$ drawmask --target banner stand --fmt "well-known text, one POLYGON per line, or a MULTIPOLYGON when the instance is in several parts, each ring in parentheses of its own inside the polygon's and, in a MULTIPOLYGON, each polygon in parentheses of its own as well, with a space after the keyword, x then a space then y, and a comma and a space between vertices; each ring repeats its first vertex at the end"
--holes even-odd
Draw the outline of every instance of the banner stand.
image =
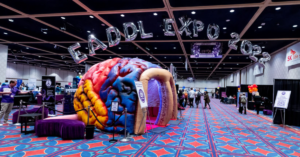
POLYGON ((277 111, 281 111, 280 114, 281 112, 281 117, 283 126, 285 129, 285 109, 283 108, 275 108, 275 114, 274 112, 273 123, 276 116, 277 111), (282 115, 283 112, 283 117, 282 115))

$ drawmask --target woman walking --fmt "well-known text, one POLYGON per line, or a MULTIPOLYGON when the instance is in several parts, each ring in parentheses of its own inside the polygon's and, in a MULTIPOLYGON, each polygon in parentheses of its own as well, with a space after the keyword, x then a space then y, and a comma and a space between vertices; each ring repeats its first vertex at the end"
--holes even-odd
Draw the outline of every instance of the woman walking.
POLYGON ((205 103, 205 107, 204 108, 205 110, 208 103, 209 109, 211 109, 210 105, 209 102, 210 104, 210 99, 208 95, 208 92, 206 90, 204 97, 205 103))

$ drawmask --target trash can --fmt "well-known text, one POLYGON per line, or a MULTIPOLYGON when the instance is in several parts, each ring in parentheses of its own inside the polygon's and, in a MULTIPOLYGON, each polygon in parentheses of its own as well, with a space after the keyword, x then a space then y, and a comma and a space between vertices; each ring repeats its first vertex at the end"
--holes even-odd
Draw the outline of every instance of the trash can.
POLYGON ((94 135, 95 126, 93 125, 87 125, 86 128, 86 139, 93 139, 94 135))

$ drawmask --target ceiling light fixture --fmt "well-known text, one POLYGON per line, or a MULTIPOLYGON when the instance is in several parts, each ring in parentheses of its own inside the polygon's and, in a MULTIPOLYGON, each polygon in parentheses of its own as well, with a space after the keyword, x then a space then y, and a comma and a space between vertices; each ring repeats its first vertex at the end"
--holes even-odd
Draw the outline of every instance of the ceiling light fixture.
POLYGON ((91 33, 88 29, 87 33, 91 33))
POLYGON ((175 49, 176 49, 176 47, 172 48, 175 49))
POLYGON ((95 17, 91 15, 88 17, 93 18, 95 17))
POLYGON ((226 22, 230 22, 230 19, 227 19, 226 22))
POLYGON ((29 49, 27 46, 26 49, 29 49))
POLYGON ((122 14, 119 16, 123 17, 126 15, 122 14))
POLYGON ((230 69, 232 69, 231 67, 230 69))
POLYGON ((238 62, 237 65, 239 65, 238 62))
POLYGON ((85 48, 88 49, 88 47, 85 48))
POLYGON ((225 30, 228 28, 224 27, 222 28, 225 30))
POLYGON ((265 46, 262 46, 262 48, 265 48, 265 46))
POLYGON ((37 56, 40 58, 42 56, 37 56))
POLYGON ((165 57, 164 57, 165 59, 167 58, 165 57))
POLYGON ((9 33, 5 32, 3 33, 6 35, 9 33))
POLYGON ((179 57, 180 59, 182 58, 180 57, 179 57))
POLYGON ((294 28, 298 26, 299 25, 293 25, 294 28))
POLYGON ((282 8, 280 7, 276 7, 275 10, 280 10, 282 8))
POLYGON ((121 47, 118 48, 121 49, 121 47))
POLYGON ((62 17, 60 18, 64 20, 65 18, 66 17, 62 17))
POLYGON ((194 11, 192 11, 191 14, 196 14, 196 12, 194 11))
POLYGON ((151 55, 150 58, 152 58, 151 55))
POLYGON ((232 13, 236 11, 233 9, 230 10, 231 14, 232 13))
POLYGON ((13 19, 9 19, 9 22, 14 22, 14 20, 13 19))
POLYGON ((42 32, 45 34, 47 34, 47 32, 42 32))
POLYGON ((266 23, 261 23, 262 26, 266 25, 264 24, 266 23))
POLYGON ((16 62, 13 63, 16 64, 16 62))
POLYGON ((263 28, 261 27, 263 26, 258 26, 259 29, 263 28))
POLYGON ((154 49, 157 49, 157 47, 154 47, 154 49))
POLYGON ((153 13, 154 16, 157 16, 157 13, 153 13))

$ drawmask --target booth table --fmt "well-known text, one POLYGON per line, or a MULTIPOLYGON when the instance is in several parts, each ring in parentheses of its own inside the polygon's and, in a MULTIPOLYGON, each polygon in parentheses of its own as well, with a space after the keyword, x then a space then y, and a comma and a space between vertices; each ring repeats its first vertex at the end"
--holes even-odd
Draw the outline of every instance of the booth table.
POLYGON ((38 119, 38 118, 42 116, 42 114, 38 113, 33 113, 29 114, 26 114, 20 115, 20 118, 25 118, 25 121, 23 122, 22 120, 21 125, 21 133, 26 133, 24 134, 33 133, 35 132, 35 130, 27 131, 27 126, 34 126, 35 128, 35 123, 38 119), (25 129, 23 132, 23 127, 24 125, 22 124, 25 123, 25 129), (29 119, 34 119, 34 121, 29 121, 29 119))

